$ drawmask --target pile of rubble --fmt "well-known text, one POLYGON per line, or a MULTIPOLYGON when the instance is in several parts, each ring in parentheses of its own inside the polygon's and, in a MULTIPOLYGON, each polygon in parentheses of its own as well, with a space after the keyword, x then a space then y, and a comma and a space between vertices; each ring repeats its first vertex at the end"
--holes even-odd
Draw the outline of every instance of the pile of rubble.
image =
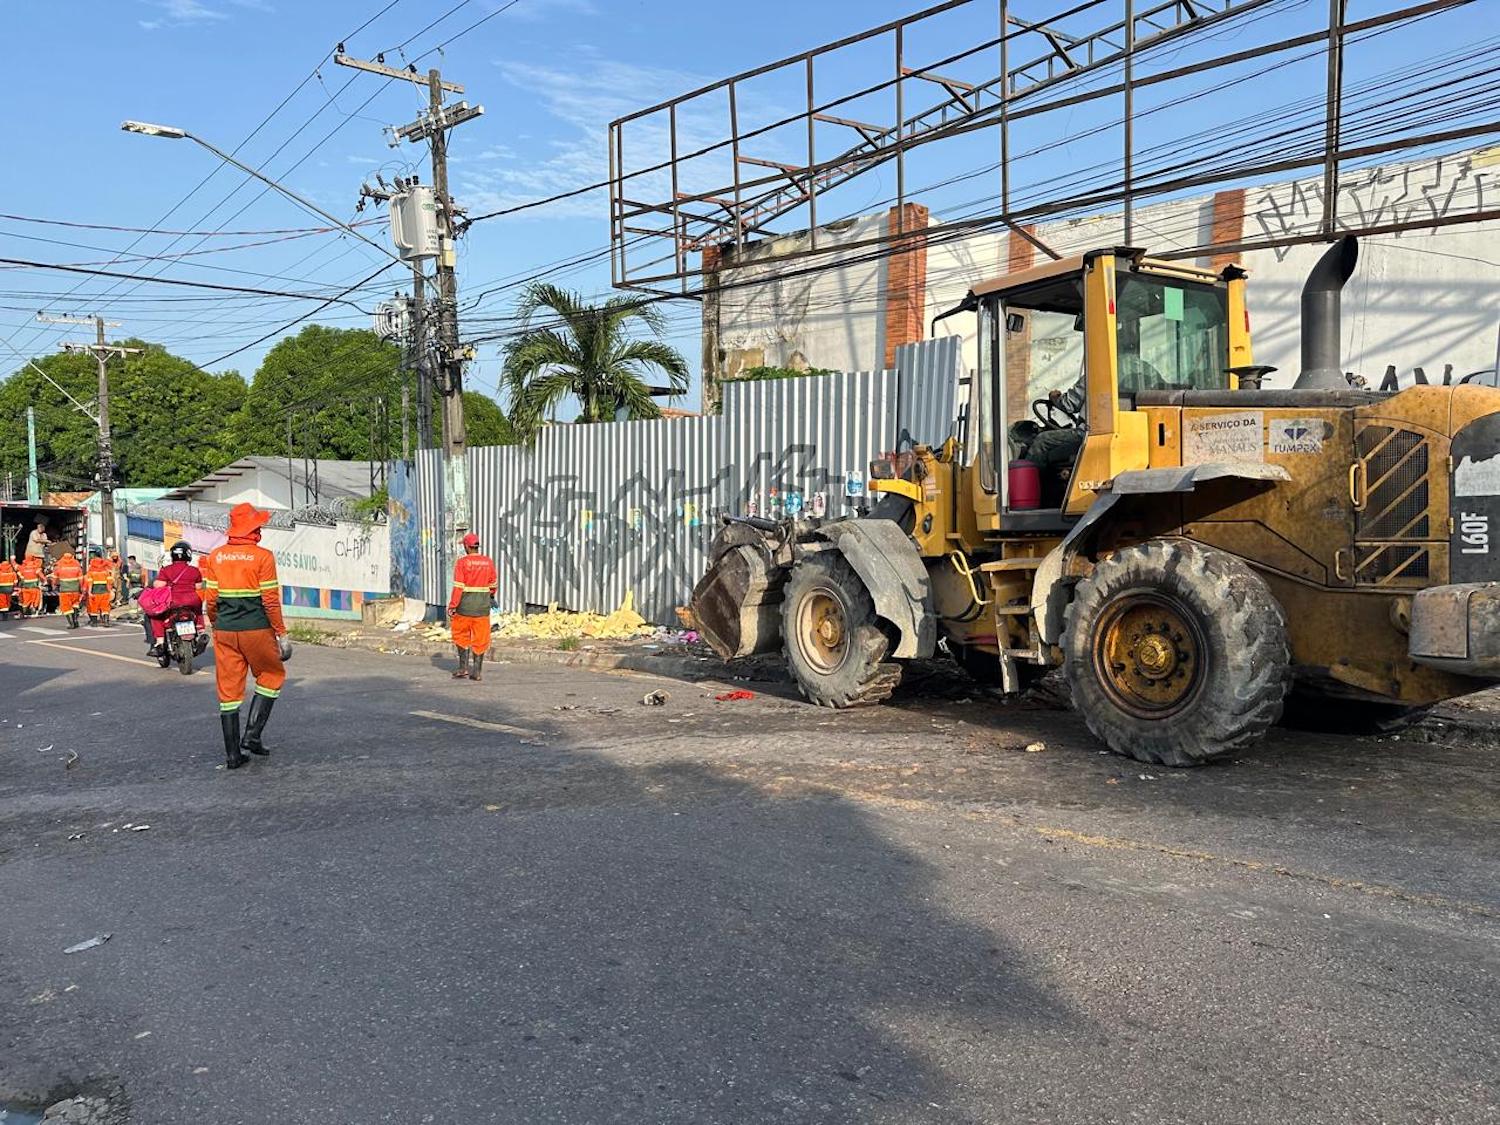
MULTIPOLYGON (((649 624, 635 609, 633 593, 627 593, 619 606, 608 614, 562 610, 554 603, 541 613, 508 612, 491 615, 496 638, 551 641, 582 640, 654 640, 664 643, 693 644, 699 640, 696 632, 669 629, 649 624)), ((394 629, 428 641, 446 643, 451 640, 450 630, 443 624, 398 624, 394 629)))

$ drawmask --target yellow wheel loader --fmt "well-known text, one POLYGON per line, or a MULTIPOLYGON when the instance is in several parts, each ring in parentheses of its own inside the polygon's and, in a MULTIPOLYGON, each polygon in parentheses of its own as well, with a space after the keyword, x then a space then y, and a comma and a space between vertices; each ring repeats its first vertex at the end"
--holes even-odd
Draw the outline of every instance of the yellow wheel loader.
POLYGON ((1492 521, 1500 512, 1500 389, 1471 385, 1420 385, 1389 393, 1365 389, 1341 370, 1338 294, 1355 267, 1358 246, 1348 238, 1329 249, 1308 278, 1302 297, 1302 370, 1291 389, 1265 389, 1252 356, 1244 270, 1231 266, 1218 274, 1115 247, 1055 261, 975 287, 956 310, 977 317, 979 354, 959 432, 938 448, 919 446, 882 456, 869 469, 873 501, 859 518, 770 520, 727 516, 691 605, 702 634, 726 660, 780 650, 807 699, 834 708, 881 701, 898 685, 903 661, 934 656, 940 643, 969 674, 1009 692, 1022 691, 1051 668, 1063 668, 1074 703, 1096 736, 1118 754, 1168 766, 1195 765, 1253 744, 1293 703, 1341 728, 1390 718, 1500 682, 1500 572, 1492 555, 1492 521))

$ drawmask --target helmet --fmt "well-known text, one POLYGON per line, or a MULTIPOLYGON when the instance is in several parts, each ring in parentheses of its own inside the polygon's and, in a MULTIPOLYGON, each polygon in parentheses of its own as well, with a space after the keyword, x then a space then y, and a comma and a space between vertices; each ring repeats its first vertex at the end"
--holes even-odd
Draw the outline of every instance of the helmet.
POLYGON ((467 548, 478 547, 480 543, 478 535, 472 532, 463 536, 462 545, 467 548))
POLYGON ((172 545, 170 549, 170 555, 173 560, 187 562, 191 560, 192 554, 192 548, 184 541, 179 540, 172 545))

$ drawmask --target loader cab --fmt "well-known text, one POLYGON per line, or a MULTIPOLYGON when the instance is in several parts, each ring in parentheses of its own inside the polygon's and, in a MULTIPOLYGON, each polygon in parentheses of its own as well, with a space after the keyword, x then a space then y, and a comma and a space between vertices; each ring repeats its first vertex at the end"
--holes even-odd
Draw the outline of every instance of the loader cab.
POLYGON ((1055 261, 975 287, 967 300, 978 317, 976 377, 971 382, 973 433, 973 498, 981 530, 1019 533, 1064 531, 1089 505, 1097 488, 1120 472, 1154 464, 1146 414, 1135 407, 1141 392, 1230 389, 1232 366, 1249 362, 1248 325, 1231 330, 1231 309, 1236 306, 1243 324, 1243 281, 1144 257, 1143 252, 1119 247, 1055 261))

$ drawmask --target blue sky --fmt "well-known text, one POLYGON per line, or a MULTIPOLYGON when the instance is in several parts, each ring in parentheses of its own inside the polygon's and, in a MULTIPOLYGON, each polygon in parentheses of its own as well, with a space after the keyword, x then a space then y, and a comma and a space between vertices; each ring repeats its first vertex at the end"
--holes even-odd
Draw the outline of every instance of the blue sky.
MULTIPOLYGON (((184 200, 217 162, 190 142, 142 138, 118 131, 124 117, 181 125, 228 150, 289 97, 239 155, 342 217, 351 217, 362 178, 426 170, 426 150, 388 148, 382 127, 415 119, 424 91, 323 63, 316 77, 303 81, 331 48, 385 6, 386 0, 79 0, 11 5, 4 19, 13 50, 3 96, 12 131, 12 172, 0 210, 21 219, 0 219, 4 257, 100 265, 117 256, 186 255, 168 260, 125 260, 108 269, 292 291, 350 283, 373 271, 384 259, 346 236, 258 233, 310 227, 317 221, 228 168, 184 200), (231 235, 137 234, 42 225, 35 218, 231 235)), ((476 213, 596 182, 606 172, 605 125, 611 118, 728 75, 904 14, 917 7, 909 0, 761 0, 753 6, 716 0, 519 0, 419 64, 439 64, 487 114, 452 135, 452 184, 457 201, 476 213)), ((0 291, 0 371, 53 349, 67 331, 34 324, 34 309, 108 314, 125 332, 161 342, 196 362, 250 374, 275 338, 253 341, 309 309, 306 300, 233 298, 180 288, 13 269, 0 291)), ((466 300, 487 293, 466 324, 483 332, 514 300, 503 281, 607 245, 607 196, 598 190, 554 207, 477 225, 461 244, 461 291, 466 300)), ((425 32, 459 0, 399 0, 348 42, 349 53, 405 64, 499 8, 503 0, 472 0, 425 32)), ((1284 71, 1276 89, 1155 115, 1141 143, 1259 111, 1292 88, 1317 92, 1321 67, 1315 62, 1284 71)), ((1370 48, 1358 66, 1374 74, 1441 48, 1450 30, 1431 27, 1370 48)), ((907 174, 917 187, 994 158, 994 134, 986 133, 907 174)), ((1114 143, 1107 134, 1038 155, 1028 175, 1038 178, 1097 160, 1114 143)), ((983 3, 914 49, 935 55, 989 28, 983 3)), ((894 191, 889 172, 858 180, 835 205, 848 214, 879 205, 894 191)), ((821 83, 862 82, 887 59, 853 51, 828 61, 821 83)), ((696 305, 672 305, 672 338, 697 366, 696 305)), ((1326 4, 1283 2, 1275 30, 1288 34, 1322 18, 1326 4)), ((564 273, 557 280, 593 294, 609 290, 608 260, 564 273)), ((794 96, 772 82, 747 97, 745 113, 770 118, 794 96)), ((471 373, 471 386, 494 390, 499 352, 489 343, 471 373)), ((954 205, 994 195, 994 176, 987 175, 947 190, 954 205)), ((366 325, 364 312, 338 307, 314 318, 329 325, 366 325)), ((1080 133, 1103 119, 1081 108, 1062 125, 1080 133)), ((378 287, 387 293, 405 284, 395 270, 378 287)), ((687 125, 713 137, 718 123, 707 119, 687 125)), ((373 287, 357 297, 365 309, 381 296, 373 287)), ((772 139, 763 155, 783 154, 772 139)), ((1034 16, 1058 6, 1038 2, 1034 16)))

